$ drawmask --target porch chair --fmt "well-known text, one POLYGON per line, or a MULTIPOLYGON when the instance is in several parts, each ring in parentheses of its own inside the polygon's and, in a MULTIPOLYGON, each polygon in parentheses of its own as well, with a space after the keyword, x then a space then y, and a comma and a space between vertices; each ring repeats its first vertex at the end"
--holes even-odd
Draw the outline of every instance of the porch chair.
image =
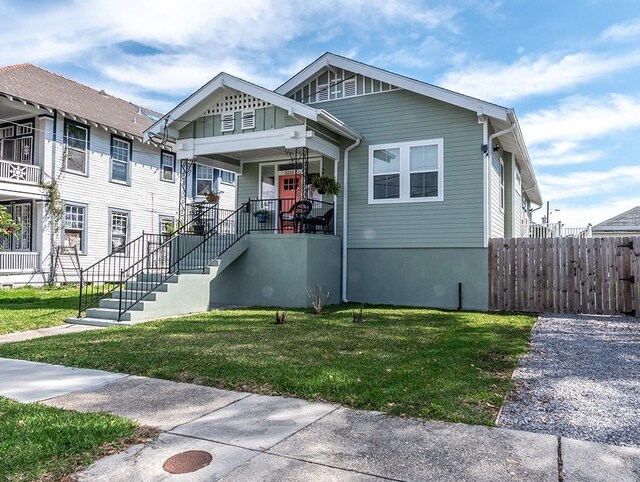
POLYGON ((279 216, 280 222, 280 229, 283 230, 287 228, 292 228, 295 233, 300 232, 304 224, 305 220, 312 210, 312 202, 305 200, 294 203, 288 211, 280 212, 279 216))
POLYGON ((320 216, 316 216, 307 218, 305 222, 306 226, 306 231, 310 233, 316 233, 317 227, 322 225, 323 234, 330 234, 332 226, 332 220, 334 212, 334 208, 332 208, 320 216))

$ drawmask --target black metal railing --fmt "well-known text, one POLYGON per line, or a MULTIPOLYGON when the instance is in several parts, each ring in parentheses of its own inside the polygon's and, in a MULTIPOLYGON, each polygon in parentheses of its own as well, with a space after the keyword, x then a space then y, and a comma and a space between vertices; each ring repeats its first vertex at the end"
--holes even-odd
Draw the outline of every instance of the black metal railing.
POLYGON ((277 199, 261 199, 249 200, 245 205, 245 213, 250 216, 250 231, 261 231, 279 233, 311 233, 334 234, 335 211, 333 203, 310 199, 296 203, 296 199, 281 198, 277 199))
POLYGON ((118 301, 118 322, 122 319, 123 314, 135 307, 141 301, 153 295, 153 291, 169 280, 173 276, 183 272, 204 272, 218 258, 240 239, 249 232, 248 218, 245 214, 246 206, 244 205, 235 211, 231 211, 203 235, 188 232, 184 232, 172 237, 125 270, 122 271, 118 283, 117 297, 118 301))
POLYGON ((219 212, 217 204, 202 205, 197 209, 191 209, 188 221, 173 234, 143 234, 127 243, 87 268, 80 271, 80 289, 78 311, 79 318, 86 309, 97 306, 100 301, 118 289, 121 278, 121 273, 126 271, 143 259, 149 259, 150 264, 157 264, 169 254, 163 252, 163 247, 170 240, 185 232, 196 232, 203 229, 210 229, 210 226, 214 225, 219 216, 226 216, 230 211, 223 210, 219 212), (155 253, 152 255, 158 259, 149 258, 149 253, 155 253))

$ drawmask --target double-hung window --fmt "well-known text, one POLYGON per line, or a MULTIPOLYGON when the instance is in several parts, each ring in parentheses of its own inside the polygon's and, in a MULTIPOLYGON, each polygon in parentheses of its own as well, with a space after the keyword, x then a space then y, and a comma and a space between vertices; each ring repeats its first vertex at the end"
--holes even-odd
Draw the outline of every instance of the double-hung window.
POLYGON ((433 139, 381 145, 373 145, 369 147, 369 203, 418 202, 440 201, 444 200, 444 170, 443 139, 433 139))
POLYGON ((200 164, 196 164, 196 194, 200 196, 204 196, 213 191, 213 167, 200 164))
POLYGON ((132 145, 130 141, 116 136, 112 136, 111 143, 111 180, 120 183, 129 183, 129 166, 131 158, 131 151, 132 145))
POLYGON ((110 221, 111 227, 111 253, 121 251, 128 241, 129 229, 129 212, 117 210, 110 210, 111 217, 110 221))
POLYGON ((163 151, 161 153, 161 181, 174 182, 175 180, 175 167, 176 157, 175 153, 163 151))
POLYGON ((86 175, 88 171, 88 166, 89 128, 87 127, 67 120, 65 123, 65 133, 64 137, 66 146, 66 151, 64 161, 64 169, 67 171, 86 175))
POLYGON ((63 242, 65 247, 73 248, 74 246, 81 253, 86 254, 86 207, 84 206, 72 204, 65 204, 64 207, 63 230, 63 242))

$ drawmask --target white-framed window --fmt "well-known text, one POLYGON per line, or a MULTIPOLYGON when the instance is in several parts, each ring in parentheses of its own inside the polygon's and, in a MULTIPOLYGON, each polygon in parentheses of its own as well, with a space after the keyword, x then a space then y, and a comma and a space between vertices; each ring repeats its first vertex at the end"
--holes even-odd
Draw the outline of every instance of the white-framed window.
POLYGON ((13 137, 14 135, 14 127, 15 126, 12 125, 8 126, 0 127, 0 138, 13 137))
POLYGON ((219 178, 220 182, 234 185, 236 181, 236 177, 235 173, 219 169, 214 169, 213 167, 195 163, 195 191, 197 196, 204 196, 208 193, 216 190, 216 182, 219 178))
POLYGON ((63 246, 70 248, 76 247, 81 254, 86 254, 86 234, 87 230, 86 219, 86 206, 74 204, 66 203, 64 205, 63 230, 63 246))
POLYGON ((231 113, 225 113, 221 114, 221 132, 233 132, 235 129, 235 115, 232 111, 231 113))
POLYGON ((159 231, 162 236, 169 235, 173 233, 175 229, 175 219, 173 216, 169 216, 159 215, 159 231))
POLYGON ((242 130, 250 129, 254 129, 255 127, 255 112, 256 111, 253 110, 249 111, 243 111, 242 113, 241 122, 241 126, 242 130))
POLYGON ((31 251, 31 236, 32 216, 31 203, 16 203, 11 205, 4 205, 8 214, 10 214, 13 220, 20 228, 16 231, 8 235, 0 235, 1 241, 0 245, 4 251, 31 251))
POLYGON ((504 162, 501 157, 499 165, 500 194, 500 209, 504 211, 505 203, 505 169, 504 162))
POLYGON ((369 204, 403 202, 431 202, 444 200, 444 139, 434 139, 369 146, 369 204))
POLYGON ((214 171, 212 167, 200 164, 196 164, 196 187, 196 195, 203 196, 213 191, 213 177, 214 171))
POLYGON ((129 233, 129 211, 117 210, 112 209, 110 212, 110 253, 121 251, 128 241, 129 233))
POLYGON ((112 136, 111 141, 111 180, 115 182, 124 183, 128 183, 129 179, 129 165, 131 158, 131 142, 123 138, 112 136))
POLYGON ((175 153, 165 151, 161 151, 161 180, 168 182, 175 182, 175 171, 176 157, 175 153))
POLYGON ((88 171, 89 139, 89 128, 85 126, 66 120, 65 119, 64 134, 66 149, 64 161, 64 169, 69 172, 77 173, 86 175, 88 171))
POLYGON ((515 189, 516 192, 519 196, 521 193, 521 175, 516 166, 515 169, 515 173, 514 177, 515 189))

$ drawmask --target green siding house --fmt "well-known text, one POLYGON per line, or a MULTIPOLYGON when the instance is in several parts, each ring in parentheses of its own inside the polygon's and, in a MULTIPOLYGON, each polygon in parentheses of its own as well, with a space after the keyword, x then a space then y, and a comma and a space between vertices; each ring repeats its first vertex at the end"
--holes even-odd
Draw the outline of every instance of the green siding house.
MULTIPOLYGON (((493 237, 518 237, 533 204, 542 205, 538 184, 514 110, 489 103, 332 54, 326 53, 274 91, 222 73, 196 91, 146 131, 146 139, 171 144, 181 164, 181 183, 189 183, 193 163, 208 165, 237 173, 236 211, 217 215, 221 223, 226 219, 225 233, 235 236, 221 248, 214 248, 203 262, 225 268, 208 277, 210 303, 274 306, 309 306, 309 293, 320 285, 331 303, 346 301, 486 310, 488 306, 488 240, 493 237), (342 186, 338 195, 321 194, 311 186, 316 176, 334 177, 342 186)), ((204 233, 203 247, 218 239, 222 223, 204 233)))

